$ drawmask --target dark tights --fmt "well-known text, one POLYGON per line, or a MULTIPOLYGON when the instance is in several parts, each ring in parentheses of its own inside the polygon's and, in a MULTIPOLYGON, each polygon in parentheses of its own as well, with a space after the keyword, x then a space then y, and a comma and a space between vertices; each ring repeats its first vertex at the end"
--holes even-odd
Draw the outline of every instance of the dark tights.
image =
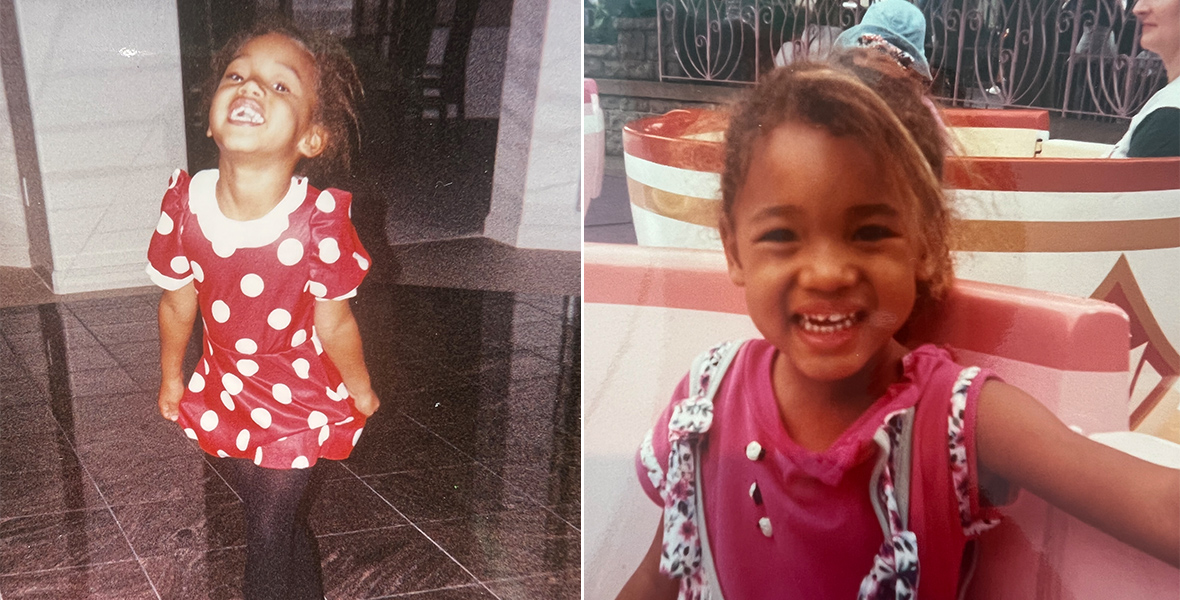
POLYGON ((318 546, 307 520, 311 494, 307 493, 315 466, 309 469, 270 469, 258 467, 248 460, 227 458, 220 460, 219 467, 231 486, 243 500, 245 507, 247 545, 244 596, 246 600, 322 600, 323 594, 318 546))

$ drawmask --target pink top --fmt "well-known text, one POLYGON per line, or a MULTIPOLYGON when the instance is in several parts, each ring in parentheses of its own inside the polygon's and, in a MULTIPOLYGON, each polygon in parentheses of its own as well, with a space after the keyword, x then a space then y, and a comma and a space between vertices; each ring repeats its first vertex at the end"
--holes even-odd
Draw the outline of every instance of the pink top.
POLYGON ((163 199, 160 220, 149 246, 147 271, 156 284, 172 291, 194 282, 204 325, 204 350, 181 401, 178 423, 208 454, 249 459, 266 468, 307 468, 319 458, 346 459, 359 437, 366 418, 354 406, 336 368, 324 353, 313 326, 316 301, 352 297, 371 264, 349 219, 351 195, 339 190, 317 191, 303 177, 294 177, 286 196, 265 216, 249 221, 233 221, 222 214, 214 194, 219 173, 209 169, 191 177, 177 170, 163 199))
MULTIPOLYGON (((861 581, 868 573, 884 537, 868 493, 877 448, 871 438, 889 412, 915 405, 909 527, 918 538, 920 568, 919 591, 922 598, 954 598, 966 541, 952 481, 947 430, 953 384, 962 369, 945 350, 926 344, 904 357, 904 376, 825 451, 816 453, 797 445, 788 435, 779 417, 771 380, 771 367, 777 350, 765 340, 753 340, 741 348, 715 396, 713 422, 700 456, 707 531, 723 594, 730 598, 780 598, 786 589, 793 598, 842 599, 855 598, 861 581), (747 459, 747 446, 756 440, 766 452, 760 460, 747 459), (772 535, 766 537, 758 523, 765 516, 771 523, 772 535), (761 505, 751 498, 751 484, 758 483, 761 505)), ((980 506, 974 456, 975 407, 980 386, 992 373, 984 371, 977 377, 968 393, 964 429, 969 468, 968 491, 973 518, 997 517, 995 509, 980 506)), ((653 448, 663 470, 667 470, 670 406, 661 415, 653 431, 653 448)), ((650 498, 663 505, 641 461, 637 460, 639 479, 650 498)), ((674 400, 688 396, 687 377, 676 389, 674 400)))

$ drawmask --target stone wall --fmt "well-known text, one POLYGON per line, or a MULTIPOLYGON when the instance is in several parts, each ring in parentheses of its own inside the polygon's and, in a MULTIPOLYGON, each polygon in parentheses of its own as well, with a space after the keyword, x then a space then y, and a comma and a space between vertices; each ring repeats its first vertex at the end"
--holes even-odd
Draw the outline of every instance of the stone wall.
POLYGON ((655 18, 626 18, 618 17, 615 21, 618 38, 616 44, 584 44, 584 77, 598 79, 621 79, 654 81, 658 79, 659 43, 655 18))
MULTIPOLYGON (((598 81, 600 105, 604 112, 606 147, 606 155, 622 156, 622 128, 626 123, 646 116, 663 114, 669 111, 682 108, 714 109, 729 101, 741 88, 705 85, 688 82, 660 82, 658 67, 660 56, 656 18, 617 18, 615 22, 618 38, 616 44, 585 44, 583 55, 585 77, 598 81)), ((672 48, 665 46, 664 57, 669 66, 666 75, 678 73, 672 48)))

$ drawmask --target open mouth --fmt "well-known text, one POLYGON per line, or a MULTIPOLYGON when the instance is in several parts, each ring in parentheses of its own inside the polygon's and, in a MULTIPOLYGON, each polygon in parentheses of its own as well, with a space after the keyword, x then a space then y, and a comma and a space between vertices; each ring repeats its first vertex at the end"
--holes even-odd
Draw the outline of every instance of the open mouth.
POLYGON ((808 314, 796 313, 792 318, 795 324, 806 332, 820 334, 831 334, 849 329, 864 319, 864 311, 853 311, 845 313, 819 314, 808 314))
POLYGON ((265 121, 256 102, 247 100, 233 102, 228 118, 229 123, 244 125, 259 125, 265 123, 265 121))

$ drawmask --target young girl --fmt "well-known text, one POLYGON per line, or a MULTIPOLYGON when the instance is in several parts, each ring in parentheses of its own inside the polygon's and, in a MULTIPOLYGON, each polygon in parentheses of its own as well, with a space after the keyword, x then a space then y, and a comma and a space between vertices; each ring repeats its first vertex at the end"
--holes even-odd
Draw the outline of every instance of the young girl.
MULTIPOLYGON (((652 545, 619 598, 832 598, 956 598, 969 570, 968 541, 996 522, 998 506, 1022 487, 1105 531, 1172 564, 1180 564, 1180 474, 1108 448, 1068 429, 1037 401, 983 370, 956 365, 946 350, 928 345, 909 351, 894 338, 917 309, 937 301, 953 280, 947 239, 951 218, 940 183, 945 141, 917 83, 896 72, 869 88, 865 75, 844 67, 804 64, 771 72, 736 110, 727 133, 721 232, 731 281, 745 290, 750 317, 766 339, 720 345, 698 359, 641 447, 636 464, 643 488, 664 511, 652 545), (872 89, 891 89, 889 103, 872 89)), ((878 60, 861 52, 858 62, 878 60)))
POLYGON ((162 378, 158 401, 162 416, 175 422, 209 454, 220 457, 219 469, 245 502, 247 546, 244 595, 248 599, 323 599, 318 552, 307 521, 304 493, 319 458, 345 459, 357 442, 366 419, 379 407, 363 360, 360 336, 348 303, 371 265, 349 219, 351 195, 336 189, 318 191, 296 172, 338 164, 347 167, 350 127, 355 127, 354 96, 360 88, 353 66, 340 46, 289 29, 272 27, 232 40, 215 60, 216 86, 210 93, 208 134, 219 147, 218 170, 174 174, 162 203, 162 213, 150 246, 148 273, 164 291, 159 306, 162 378), (204 323, 204 353, 185 384, 181 363, 199 307, 204 323))

